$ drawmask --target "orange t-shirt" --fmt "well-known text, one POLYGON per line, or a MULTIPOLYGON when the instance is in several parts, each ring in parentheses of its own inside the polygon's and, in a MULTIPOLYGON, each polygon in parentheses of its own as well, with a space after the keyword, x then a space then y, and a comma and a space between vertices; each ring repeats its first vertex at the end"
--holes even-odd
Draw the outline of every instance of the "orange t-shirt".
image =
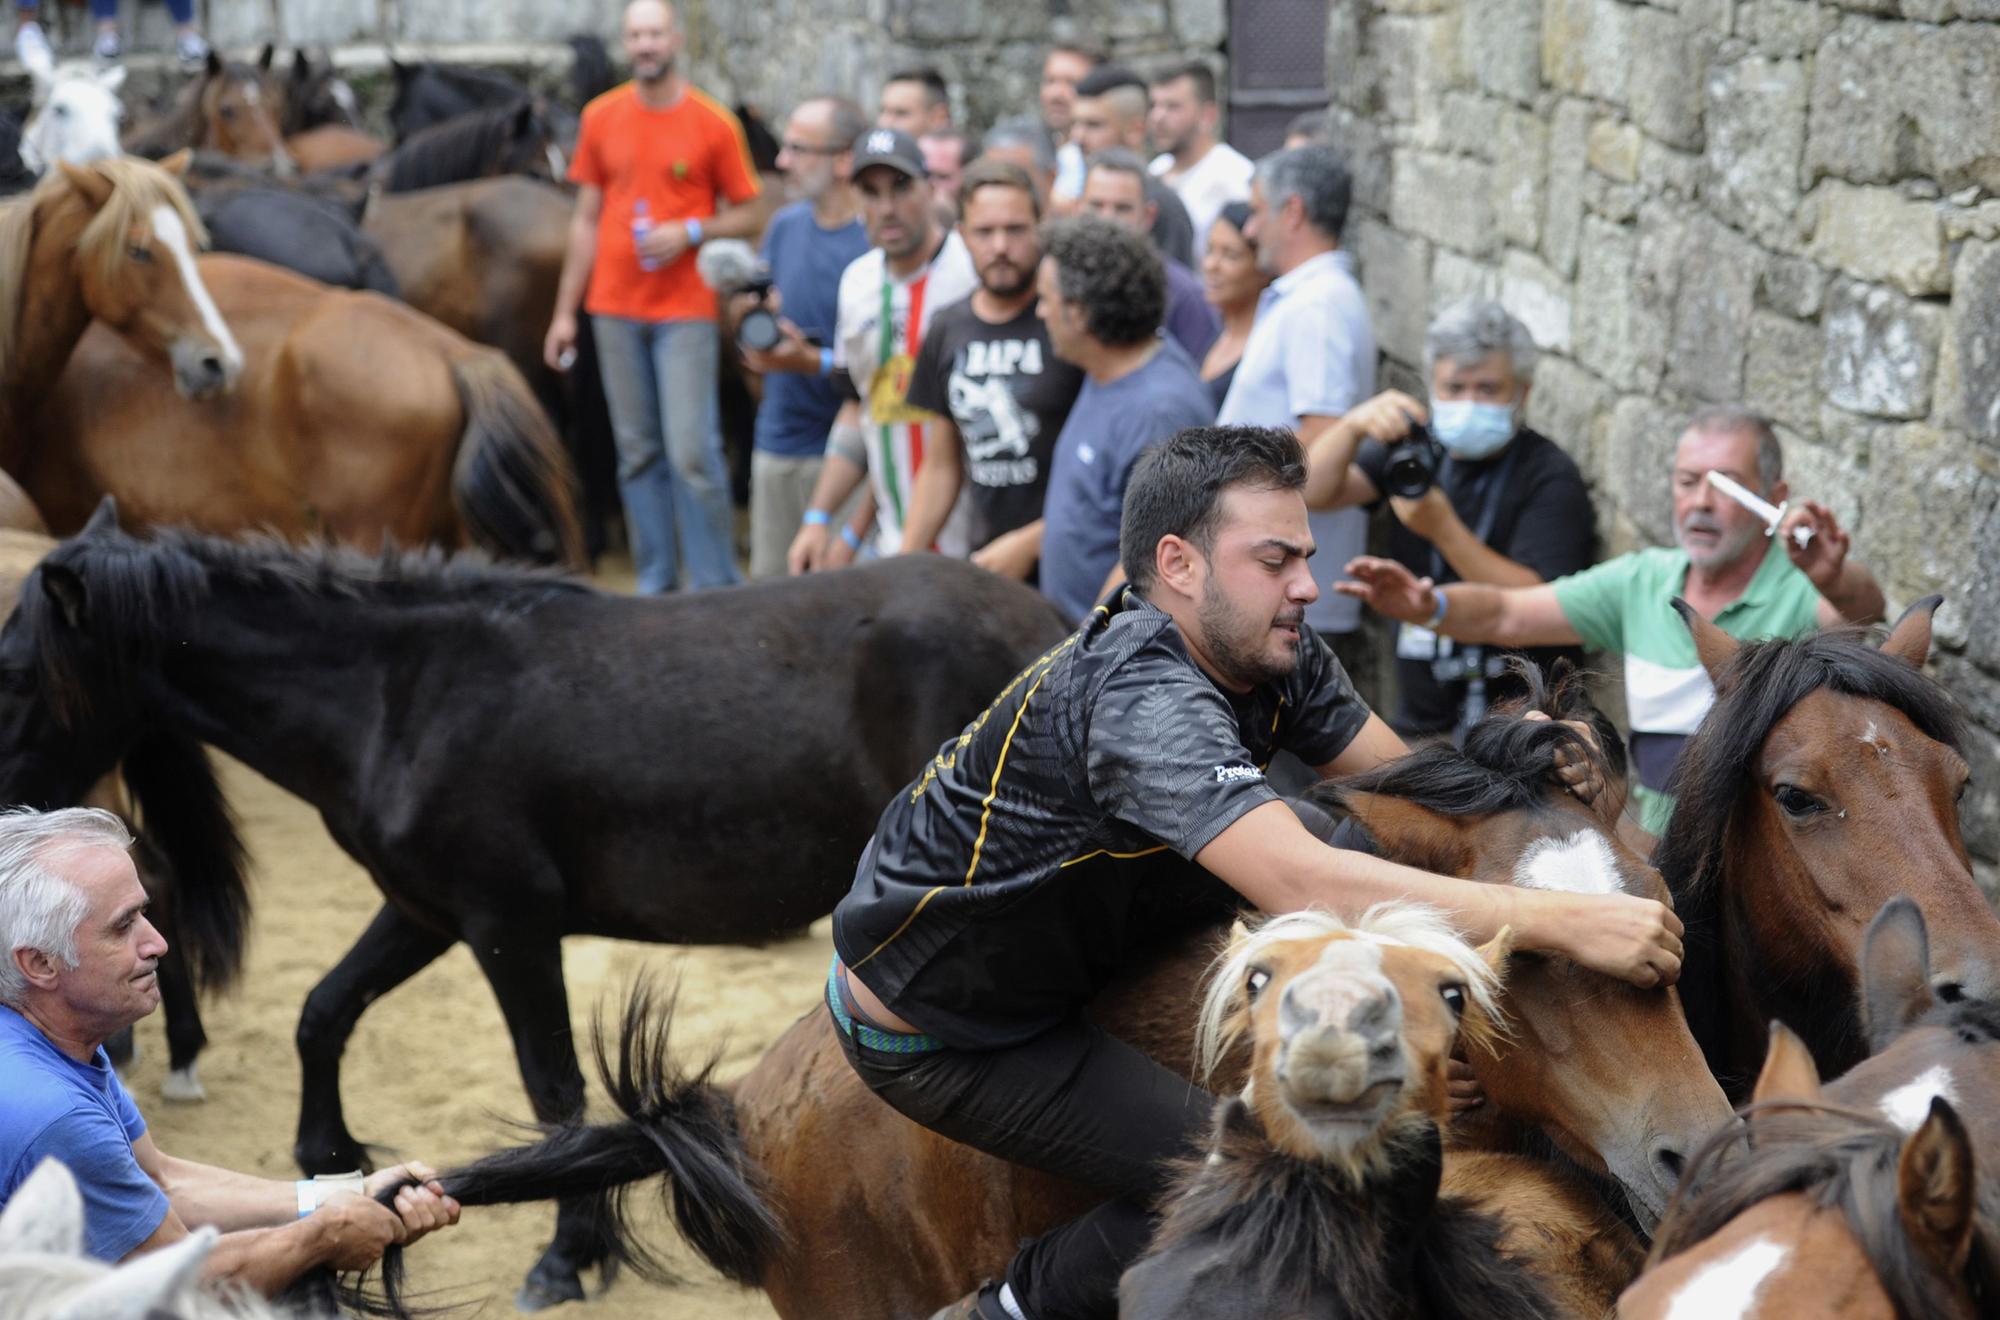
POLYGON ((717 297, 699 277, 693 252, 650 272, 640 267, 632 229, 637 201, 645 200, 651 225, 670 224, 715 215, 718 195, 737 205, 758 196, 760 185, 740 123, 728 109, 691 86, 673 106, 663 109, 646 108, 629 82, 592 100, 584 109, 570 172, 570 180, 603 190, 596 255, 584 304, 590 313, 650 321, 717 318, 717 297))

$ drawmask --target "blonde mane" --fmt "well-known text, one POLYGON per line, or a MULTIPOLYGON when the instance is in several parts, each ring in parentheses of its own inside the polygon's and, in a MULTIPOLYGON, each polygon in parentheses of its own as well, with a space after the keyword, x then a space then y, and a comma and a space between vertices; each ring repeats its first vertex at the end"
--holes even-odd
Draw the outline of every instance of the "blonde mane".
MULTIPOLYGON (((95 171, 112 183, 112 194, 80 233, 76 247, 80 260, 96 263, 100 277, 110 282, 126 257, 127 236, 135 226, 149 227, 152 210, 163 204, 174 209, 197 247, 207 246, 207 233, 178 178, 157 164, 137 157, 100 160, 79 168, 95 171)), ((62 168, 50 168, 31 193, 0 208, 0 374, 5 372, 16 351, 29 256, 36 231, 35 217, 46 200, 74 190, 62 168)))
POLYGON ((1505 1021, 1498 1004, 1499 979, 1477 951, 1455 932, 1439 910, 1424 904, 1387 901, 1370 907, 1352 924, 1323 909, 1313 908, 1269 918, 1252 932, 1234 939, 1209 968, 1195 1034, 1195 1057, 1199 1077, 1208 1085, 1244 1029, 1245 1017, 1237 1011, 1250 964, 1281 943, 1325 938, 1346 931, 1387 944, 1407 946, 1443 957, 1462 973, 1467 992, 1485 1025, 1478 1025, 1468 1014, 1466 1031, 1497 1033, 1505 1030, 1505 1021))

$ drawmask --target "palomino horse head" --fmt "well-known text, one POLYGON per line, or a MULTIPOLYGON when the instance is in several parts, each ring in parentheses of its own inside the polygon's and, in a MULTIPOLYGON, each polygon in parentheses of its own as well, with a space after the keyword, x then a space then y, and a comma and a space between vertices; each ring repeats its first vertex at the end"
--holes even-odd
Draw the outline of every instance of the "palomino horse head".
POLYGON ((1654 1245, 1654 1268, 1620 1301, 1620 1316, 1723 1312, 1749 1317, 1789 1315, 1970 1317, 1989 1314, 2000 1293, 2000 1118, 1986 1101, 2000 1085, 2000 1006, 1973 1000, 1944 1003, 1932 991, 1924 917, 1914 902, 1898 898, 1879 913, 1865 939, 1863 986, 1870 1034, 1880 1052, 1825 1088, 1805 1042, 1781 1023, 1771 1023, 1770 1046, 1747 1112, 1749 1127, 1720 1131, 1698 1158, 1654 1245))
POLYGON ((1848 631, 1741 645, 1688 608, 1682 611, 1717 692, 1715 707, 1685 748, 1674 778, 1677 812, 1655 858, 1689 908, 1718 908, 1718 928, 1744 942, 1745 973, 1765 985, 1810 987, 1810 1001, 1785 1012, 1827 1070, 1843 1069, 1865 1055, 1852 995, 1859 982, 1864 929, 1872 916, 1898 894, 1914 899, 1928 925, 1932 969, 1940 999, 2000 998, 2000 921, 1973 881, 1956 810, 1970 773, 1958 749, 1961 722, 1947 695, 1923 676, 1937 596, 1909 608, 1877 651, 1848 631))
POLYGON ((184 153, 161 165, 130 158, 99 161, 85 167, 66 164, 36 193, 38 209, 48 196, 50 223, 70 223, 79 231, 74 259, 83 300, 94 316, 148 355, 164 361, 173 371, 176 388, 189 399, 224 393, 234 384, 243 367, 243 353, 214 304, 194 258, 207 235, 176 176, 186 165, 184 153))
POLYGON ((281 128, 286 110, 283 85, 269 73, 273 50, 267 44, 257 65, 223 60, 211 50, 197 96, 197 121, 201 126, 200 144, 235 159, 270 165, 280 176, 292 174, 296 168, 286 149, 281 128))
MULTIPOLYGON (((1638 1219, 1656 1221, 1677 1185, 1686 1157, 1730 1112, 1727 1100, 1710 1074, 1673 988, 1642 989, 1559 956, 1521 949, 1510 958, 1505 1006, 1513 1030, 1465 1056, 1498 1111, 1535 1124, 1578 1164, 1617 1179, 1638 1219)), ((1470 730, 1462 752, 1441 743, 1420 748, 1382 770, 1331 786, 1333 793, 1390 857, 1478 882, 1587 893, 1622 893, 1670 902, 1660 874, 1632 853, 1598 815, 1558 786, 1553 768, 1564 753, 1601 758, 1566 721, 1600 724, 1581 681, 1569 679, 1547 695, 1535 680, 1528 701, 1556 719, 1536 722, 1499 713, 1470 730)), ((1614 755, 1620 747, 1614 731, 1599 725, 1598 742, 1614 755)), ((1602 764, 1608 778, 1623 773, 1616 762, 1602 764)))
POLYGON ((120 130, 125 112, 118 94, 126 76, 124 66, 102 68, 71 61, 53 69, 34 62, 29 65, 34 84, 33 107, 22 133, 19 151, 25 166, 40 176, 59 161, 82 164, 121 156, 120 130))
POLYGON ((1408 903, 1372 907, 1352 926, 1316 909, 1271 918, 1252 933, 1240 927, 1213 969, 1205 992, 1196 1036, 1199 1067, 1211 1077, 1236 1039, 1250 1037, 1252 1063, 1243 1095, 1274 1149, 1343 1171, 1355 1185, 1385 1173, 1408 1130, 1445 1119, 1447 1060, 1460 1041, 1486 1045, 1503 1030, 1495 1001, 1509 940, 1506 931, 1479 951, 1464 943, 1434 910, 1408 903))

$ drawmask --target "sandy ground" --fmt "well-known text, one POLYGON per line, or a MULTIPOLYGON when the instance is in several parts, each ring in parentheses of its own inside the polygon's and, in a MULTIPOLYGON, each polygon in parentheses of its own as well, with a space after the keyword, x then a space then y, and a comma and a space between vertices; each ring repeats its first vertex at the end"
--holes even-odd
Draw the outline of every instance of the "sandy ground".
MULTIPOLYGON (((238 764, 226 763, 223 778, 251 856, 255 908, 246 975, 236 991, 203 1007, 210 1046, 199 1062, 208 1102, 174 1105, 159 1096, 167 1053, 159 1013, 138 1025, 141 1054, 127 1079, 163 1150, 281 1179, 299 1176, 290 1157, 298 1111, 299 1073, 292 1035, 308 990, 355 940, 382 901, 370 878, 333 843, 314 810, 238 764)), ((530 1113, 496 1001, 463 945, 369 1008, 346 1051, 342 1084, 349 1126, 359 1140, 384 1147, 392 1158, 420 1157, 443 1167, 514 1139, 507 1124, 530 1113)), ((742 1073, 793 1020, 817 1001, 831 947, 824 920, 806 937, 762 948, 686 948, 572 937, 563 951, 571 1008, 580 1038, 599 1003, 618 1004, 631 977, 642 969, 682 980, 675 1041, 692 1059, 720 1049, 724 1079, 742 1073)), ((440 1300, 473 1303, 456 1315, 510 1316, 514 1291, 552 1231, 552 1206, 471 1209, 458 1227, 413 1247, 408 1260, 413 1287, 445 1290, 440 1300)), ((685 1285, 667 1290, 626 1275, 592 1300, 547 1314, 620 1320, 630 1317, 736 1320, 774 1315, 761 1293, 745 1292, 691 1260, 685 1285)), ((679 1245, 669 1222, 658 1218, 654 1241, 679 1245)), ((592 1106, 608 1109, 593 1079, 592 1106)))

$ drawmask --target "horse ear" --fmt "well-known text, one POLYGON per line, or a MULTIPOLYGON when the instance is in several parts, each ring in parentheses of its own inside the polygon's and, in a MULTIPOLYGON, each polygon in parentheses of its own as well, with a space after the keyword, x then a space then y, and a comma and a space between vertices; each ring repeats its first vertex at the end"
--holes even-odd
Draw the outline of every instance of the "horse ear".
POLYGON ((533 101, 523 100, 516 106, 512 118, 512 133, 517 136, 524 136, 532 131, 534 125, 535 107, 533 101))
POLYGON ((176 177, 184 177, 192 161, 192 149, 183 148, 162 159, 158 163, 163 170, 176 177))
POLYGON ((309 79, 312 69, 310 57, 304 49, 295 49, 291 69, 291 76, 294 82, 303 82, 309 79))
POLYGON ((215 50, 210 49, 205 62, 204 73, 205 77, 212 78, 221 76, 224 71, 224 64, 215 50))
POLYGON ((1712 682, 1719 681, 1720 676, 1739 649, 1740 644, 1709 620, 1702 616, 1682 598, 1674 597, 1671 602, 1692 635, 1699 660, 1712 682))
POLYGON ((83 1253, 84 1206, 74 1178, 65 1165, 51 1157, 44 1157, 0 1211, 0 1253, 78 1256, 83 1253))
POLYGON ((1933 614, 1943 600, 1942 595, 1933 594, 1915 602, 1901 615, 1881 647, 1883 652, 1903 660, 1914 668, 1922 669, 1927 660, 1931 642, 1933 614))
MULTIPOLYGON (((98 536, 117 531, 119 526, 117 504, 114 496, 106 494, 100 500, 89 519, 79 534, 81 536, 98 536)), ((180 155, 187 155, 184 150, 180 155)))
POLYGON ((1862 1017, 1871 1052, 1878 1052, 1937 1003, 1930 981, 1927 927, 1920 908, 1908 896, 1899 896, 1887 902, 1870 925, 1864 940, 1861 962, 1862 1017))
POLYGON ((128 69, 124 64, 118 64, 99 71, 96 76, 98 84, 103 90, 114 94, 118 93, 126 80, 128 69))
POLYGON ((1803 1041, 1781 1022, 1772 1021, 1770 1031, 1770 1039, 1765 1061, 1751 1095, 1752 1103, 1772 1101, 1813 1101, 1820 1096, 1821 1086, 1817 1067, 1803 1041))
POLYGON ((74 570, 65 565, 45 563, 40 567, 42 586, 45 595, 70 629, 82 629, 87 613, 87 589, 81 576, 74 570))
POLYGON ((1477 947, 1476 951, 1496 976, 1504 980, 1504 973, 1515 943, 1515 937, 1511 925, 1501 928, 1492 939, 1477 947))
POLYGON ((399 86, 407 82, 417 71, 415 67, 404 63, 392 56, 389 61, 390 66, 396 82, 399 86))
POLYGON ((49 1320, 147 1320, 152 1316, 175 1313, 184 1294, 195 1285, 219 1235, 213 1226, 204 1226, 168 1247, 146 1254, 101 1276, 49 1314, 49 1320))
POLYGON ((1345 791, 1340 796, 1350 815, 1377 841, 1383 855, 1444 874, 1459 876, 1471 873, 1476 860, 1470 828, 1461 819, 1431 810, 1404 799, 1371 792, 1345 791))
POLYGON ((1950 1103, 1940 1096, 1933 1097, 1926 1121, 1904 1141, 1898 1164, 1898 1213, 1909 1238, 1949 1274, 1956 1275, 1965 1264, 1974 1218, 1975 1176, 1972 1150, 1965 1127, 1950 1103))
POLYGON ((65 160, 58 160, 57 163, 69 185, 86 199, 94 209, 102 207, 109 199, 113 190, 112 182, 99 171, 87 165, 77 165, 65 160))
POLYGON ((262 46, 256 65, 260 71, 268 72, 274 63, 275 53, 275 44, 268 42, 262 46))

